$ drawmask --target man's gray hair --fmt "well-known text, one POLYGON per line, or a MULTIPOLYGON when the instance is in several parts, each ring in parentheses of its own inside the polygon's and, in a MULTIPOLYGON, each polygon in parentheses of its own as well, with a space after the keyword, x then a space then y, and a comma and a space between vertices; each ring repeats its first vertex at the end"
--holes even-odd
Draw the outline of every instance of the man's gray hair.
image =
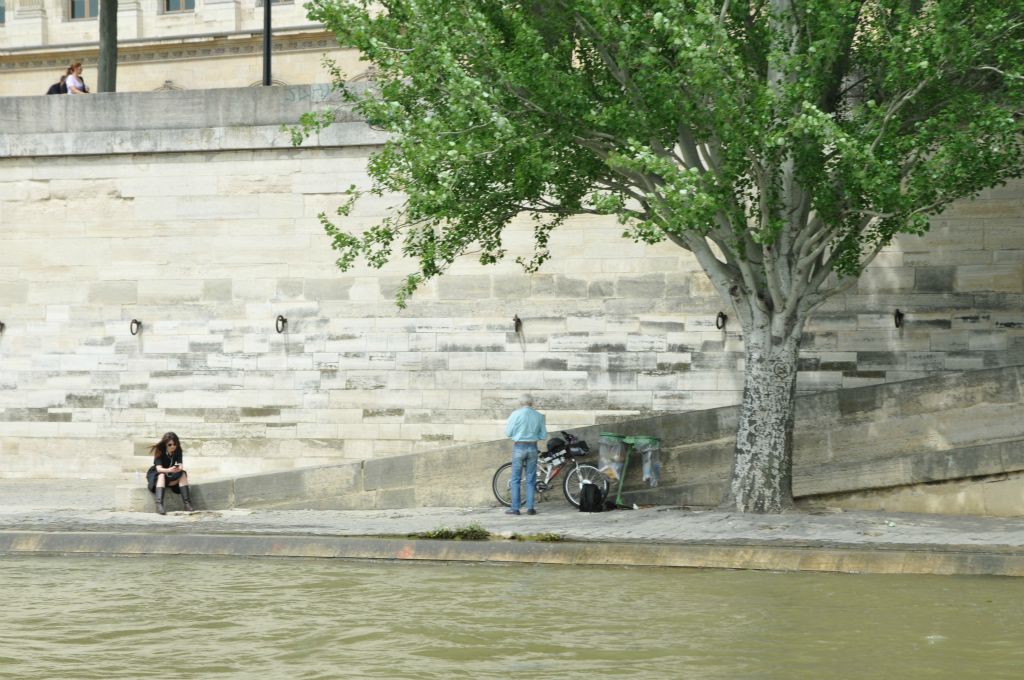
POLYGON ((527 393, 521 395, 519 401, 520 405, 525 406, 533 406, 533 396, 527 393))

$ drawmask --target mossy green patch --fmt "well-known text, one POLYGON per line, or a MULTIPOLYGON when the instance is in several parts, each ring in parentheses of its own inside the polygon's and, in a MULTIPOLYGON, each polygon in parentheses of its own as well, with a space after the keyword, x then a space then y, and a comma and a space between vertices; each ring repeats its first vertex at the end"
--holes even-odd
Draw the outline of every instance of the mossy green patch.
POLYGON ((445 527, 439 527, 430 531, 413 534, 409 536, 413 538, 422 538, 440 540, 465 540, 480 541, 490 539, 490 534, 486 529, 475 523, 471 523, 465 527, 452 529, 445 527))
POLYGON ((513 535, 512 538, 519 541, 538 542, 561 542, 565 540, 562 535, 553 533, 539 533, 535 534, 521 534, 513 535))

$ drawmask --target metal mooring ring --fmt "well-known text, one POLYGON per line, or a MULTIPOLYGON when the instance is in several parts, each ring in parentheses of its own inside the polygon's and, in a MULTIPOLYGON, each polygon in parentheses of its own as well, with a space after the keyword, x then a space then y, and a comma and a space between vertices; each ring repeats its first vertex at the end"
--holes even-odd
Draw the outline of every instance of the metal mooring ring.
POLYGON ((276 320, 275 327, 278 334, 283 333, 287 325, 287 319, 282 315, 278 315, 276 320))
POLYGON ((133 336, 138 334, 141 330, 142 326, 142 322, 136 319, 132 319, 130 323, 130 331, 133 336))
POLYGON ((724 329, 726 325, 728 317, 724 312, 719 312, 717 315, 715 325, 717 329, 724 329))

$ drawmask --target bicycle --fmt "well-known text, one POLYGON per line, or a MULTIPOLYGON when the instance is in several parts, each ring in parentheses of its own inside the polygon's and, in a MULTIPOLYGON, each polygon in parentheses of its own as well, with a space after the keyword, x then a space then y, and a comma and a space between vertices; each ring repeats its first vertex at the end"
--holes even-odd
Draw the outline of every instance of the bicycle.
MULTIPOLYGON (((599 485, 603 497, 607 496, 609 488, 608 479, 593 465, 578 463, 577 458, 589 455, 589 448, 586 442, 564 431, 560 433, 564 439, 553 438, 548 441, 548 451, 541 454, 538 461, 535 485, 536 494, 535 500, 540 501, 545 500, 544 494, 555 486, 553 482, 565 468, 572 466, 562 479, 562 490, 567 501, 572 505, 578 507, 583 483, 594 483, 599 485)), ((508 462, 498 468, 492 477, 492 490, 497 500, 504 506, 511 506, 511 489, 512 463, 508 462)), ((525 500, 525 479, 521 488, 520 498, 525 500)))

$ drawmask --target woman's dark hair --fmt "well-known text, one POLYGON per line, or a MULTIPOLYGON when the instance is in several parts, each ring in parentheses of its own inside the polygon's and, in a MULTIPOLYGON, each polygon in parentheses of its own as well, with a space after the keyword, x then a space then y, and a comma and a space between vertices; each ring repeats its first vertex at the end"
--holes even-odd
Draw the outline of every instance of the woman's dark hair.
POLYGON ((154 458, 166 453, 167 443, 171 441, 175 443, 177 452, 181 454, 183 450, 178 437, 174 432, 168 432, 163 435, 160 441, 151 447, 150 450, 154 458))

